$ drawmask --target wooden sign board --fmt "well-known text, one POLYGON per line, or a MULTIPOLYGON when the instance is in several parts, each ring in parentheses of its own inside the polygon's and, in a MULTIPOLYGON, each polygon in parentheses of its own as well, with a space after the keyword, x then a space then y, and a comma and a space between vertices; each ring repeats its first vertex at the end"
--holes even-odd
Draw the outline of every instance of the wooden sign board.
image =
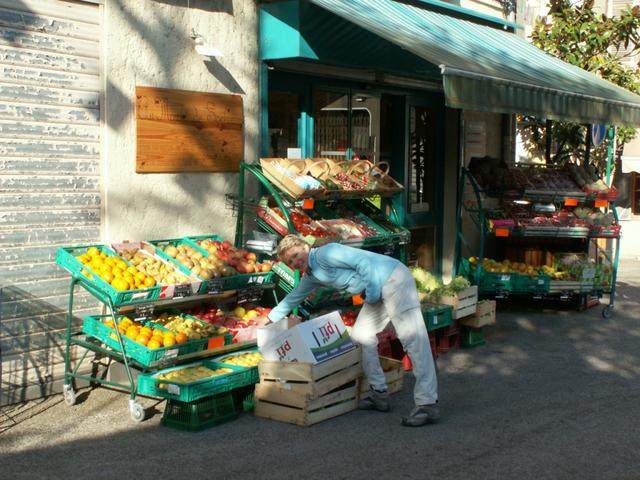
POLYGON ((238 172, 244 149, 243 114, 242 96, 236 95, 205 93, 147 87, 136 87, 136 126, 137 140, 136 173, 220 172, 238 172))

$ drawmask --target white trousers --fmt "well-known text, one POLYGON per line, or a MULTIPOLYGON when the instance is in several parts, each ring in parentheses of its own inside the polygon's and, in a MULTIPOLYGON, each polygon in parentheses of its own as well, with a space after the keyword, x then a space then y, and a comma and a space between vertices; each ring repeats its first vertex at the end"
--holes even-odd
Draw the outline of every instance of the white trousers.
POLYGON ((382 289, 382 300, 375 304, 364 304, 351 331, 351 338, 362 346, 363 358, 363 369, 371 386, 377 389, 386 389, 385 376, 379 361, 377 334, 383 330, 390 320, 393 325, 398 338, 411 360, 415 378, 414 399, 416 405, 425 405, 435 403, 438 398, 437 380, 433 358, 424 319, 419 306, 405 310, 407 305, 419 305, 415 283, 410 271, 402 264, 396 268, 382 289))

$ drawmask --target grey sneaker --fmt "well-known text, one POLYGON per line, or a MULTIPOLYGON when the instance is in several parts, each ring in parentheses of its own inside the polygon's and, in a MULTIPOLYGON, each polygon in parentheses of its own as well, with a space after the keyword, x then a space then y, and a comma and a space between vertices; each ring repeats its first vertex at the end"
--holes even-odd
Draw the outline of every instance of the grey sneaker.
POLYGON ((388 391, 378 391, 370 387, 369 392, 369 396, 359 401, 358 405, 358 409, 365 410, 374 410, 382 412, 387 412, 390 410, 389 395, 388 391))
POLYGON ((434 403, 435 404, 416 406, 407 417, 402 417, 402 425, 407 426, 422 426, 427 424, 434 423, 440 418, 440 412, 438 404, 434 403))

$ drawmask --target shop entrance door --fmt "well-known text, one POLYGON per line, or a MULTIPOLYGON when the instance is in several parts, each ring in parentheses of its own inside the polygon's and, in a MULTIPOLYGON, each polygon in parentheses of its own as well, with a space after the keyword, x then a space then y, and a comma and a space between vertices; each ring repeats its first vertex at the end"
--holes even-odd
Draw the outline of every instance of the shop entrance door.
POLYGON ((406 209, 405 222, 413 234, 409 251, 409 262, 414 263, 432 272, 441 273, 442 263, 442 220, 444 153, 444 97, 439 92, 417 97, 408 97, 406 105, 407 129, 405 165, 406 209))

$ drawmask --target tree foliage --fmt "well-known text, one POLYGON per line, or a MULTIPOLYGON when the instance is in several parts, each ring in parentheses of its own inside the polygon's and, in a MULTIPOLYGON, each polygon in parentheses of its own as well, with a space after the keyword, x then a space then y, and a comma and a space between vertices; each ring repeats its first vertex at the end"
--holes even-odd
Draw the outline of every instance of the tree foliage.
MULTIPOLYGON (((568 0, 551 0, 549 15, 545 18, 540 18, 535 22, 531 40, 534 45, 566 62, 582 68, 632 92, 640 94, 640 74, 639 65, 630 66, 622 62, 640 52, 640 7, 629 7, 618 17, 609 17, 594 11, 594 0, 586 0, 574 5, 568 0)), ((554 142, 552 160, 556 163, 563 163, 570 158, 584 159, 586 144, 586 127, 576 123, 553 121, 551 128, 551 134, 554 142)), ((525 126, 521 128, 520 133, 530 151, 545 151, 545 120, 525 117, 525 126)), ((635 129, 618 126, 616 151, 619 156, 622 152, 622 146, 635 136, 635 129)), ((606 160, 606 142, 593 149, 591 158, 601 166, 606 160)))

